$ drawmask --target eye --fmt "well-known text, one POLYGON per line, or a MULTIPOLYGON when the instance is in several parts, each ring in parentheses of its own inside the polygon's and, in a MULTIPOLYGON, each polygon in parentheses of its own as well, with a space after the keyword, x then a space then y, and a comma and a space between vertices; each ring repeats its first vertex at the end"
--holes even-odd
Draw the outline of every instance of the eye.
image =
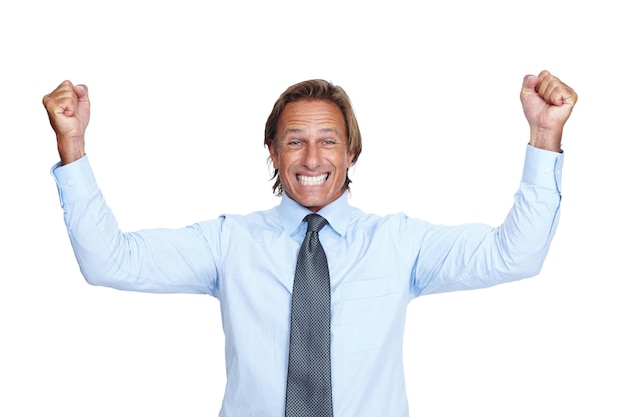
POLYGON ((323 141, 323 144, 326 145, 333 145, 337 143, 333 140, 331 139, 327 139, 323 141))

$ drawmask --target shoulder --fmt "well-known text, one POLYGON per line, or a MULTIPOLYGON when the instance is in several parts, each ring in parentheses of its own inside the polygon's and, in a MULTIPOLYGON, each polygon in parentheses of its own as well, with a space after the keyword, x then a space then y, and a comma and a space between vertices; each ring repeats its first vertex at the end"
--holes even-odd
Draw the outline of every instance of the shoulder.
POLYGON ((358 209, 354 209, 351 214, 349 227, 355 229, 361 229, 396 232, 403 234, 407 232, 425 231, 432 225, 428 222, 417 218, 410 217, 403 212, 399 212, 390 214, 382 215, 371 213, 366 213, 358 209))
POLYGON ((269 209, 257 211, 246 214, 221 214, 217 220, 220 224, 222 229, 246 229, 253 233, 257 231, 281 228, 277 207, 274 207, 269 209))

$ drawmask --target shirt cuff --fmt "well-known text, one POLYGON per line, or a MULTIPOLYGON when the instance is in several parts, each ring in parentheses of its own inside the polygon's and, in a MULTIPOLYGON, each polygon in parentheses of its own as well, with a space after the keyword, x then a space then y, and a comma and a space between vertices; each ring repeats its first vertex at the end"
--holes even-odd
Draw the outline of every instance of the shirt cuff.
POLYGON ((98 186, 86 155, 80 159, 65 165, 61 165, 60 162, 54 165, 50 171, 57 184, 60 202, 62 207, 88 198, 98 191, 98 186))
POLYGON ((527 148, 522 181, 524 183, 543 188, 554 189, 560 191, 562 174, 563 158, 563 153, 544 150, 527 145, 527 148))

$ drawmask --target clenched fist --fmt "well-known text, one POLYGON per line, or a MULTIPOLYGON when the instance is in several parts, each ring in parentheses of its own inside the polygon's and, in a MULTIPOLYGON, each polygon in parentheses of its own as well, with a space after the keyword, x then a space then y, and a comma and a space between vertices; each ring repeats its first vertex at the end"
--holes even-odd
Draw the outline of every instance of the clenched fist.
POLYGON ((90 104, 88 94, 88 88, 84 85, 74 85, 69 81, 64 81, 52 92, 44 96, 43 103, 46 110, 52 127, 56 134, 58 149, 62 165, 70 163, 79 159, 85 155, 85 131, 89 122, 90 114, 90 104))
POLYGON ((525 116, 530 126, 531 135, 530 140, 530 145, 539 148, 559 152, 564 124, 568 119, 578 98, 575 91, 549 72, 544 70, 537 76, 527 75, 524 79, 520 95, 525 116))

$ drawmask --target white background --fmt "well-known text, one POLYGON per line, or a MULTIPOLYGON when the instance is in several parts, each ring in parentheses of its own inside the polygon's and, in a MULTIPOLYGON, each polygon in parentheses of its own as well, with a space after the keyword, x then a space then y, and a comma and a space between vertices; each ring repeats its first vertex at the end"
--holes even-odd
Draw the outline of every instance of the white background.
POLYGON ((218 301, 207 296, 137 294, 92 287, 83 282, 68 242, 50 168, 57 160, 55 141, 40 99, 65 79, 89 85, 93 109, 86 147, 100 186, 124 230, 183 226, 227 212, 241 214, 275 205, 263 143, 264 122, 276 98, 289 85, 308 78, 326 78, 344 87, 353 100, 364 138, 364 151, 353 173, 353 205, 380 215, 399 211, 438 223, 485 222, 496 226, 504 219, 519 181, 528 131, 518 98, 523 75, 548 69, 578 91, 579 101, 566 127, 561 225, 541 274, 535 278, 484 290, 424 297, 411 303, 406 331, 405 360, 410 407, 413 416, 626 416, 624 223, 622 160, 625 104, 624 23, 619 1, 599 0, 590 3, 542 0, 405 2, 279 1, 27 1, 3 2, 0 8, 0 122, 2 199, 0 225, 0 416, 210 416, 218 414, 225 382, 223 343, 218 301))

